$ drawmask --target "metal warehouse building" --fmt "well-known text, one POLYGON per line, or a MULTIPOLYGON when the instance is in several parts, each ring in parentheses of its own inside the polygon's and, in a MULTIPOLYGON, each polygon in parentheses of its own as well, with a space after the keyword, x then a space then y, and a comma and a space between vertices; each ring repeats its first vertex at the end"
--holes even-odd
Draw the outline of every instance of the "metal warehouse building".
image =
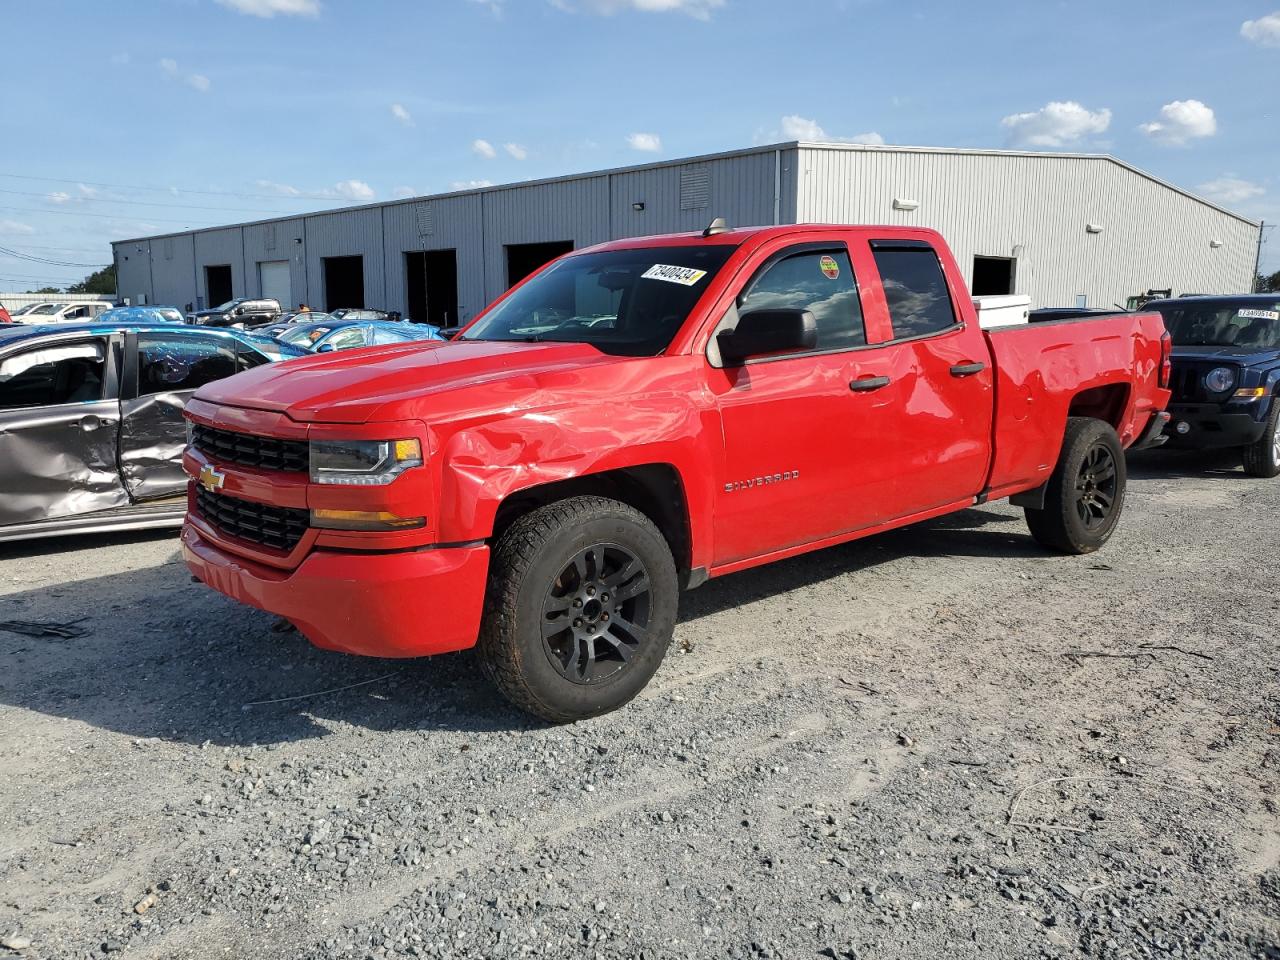
POLYGON ((368 306, 443 325, 465 321, 526 274, 560 253, 616 238, 701 229, 716 215, 738 226, 802 222, 892 224, 935 227, 948 239, 976 294, 1029 294, 1036 306, 1110 306, 1151 288, 1171 288, 1175 294, 1244 292, 1252 288, 1261 226, 1109 156, 791 142, 720 154, 131 240, 113 243, 119 296, 137 303, 209 306, 240 296, 274 296, 287 306, 304 302, 318 309, 368 306))

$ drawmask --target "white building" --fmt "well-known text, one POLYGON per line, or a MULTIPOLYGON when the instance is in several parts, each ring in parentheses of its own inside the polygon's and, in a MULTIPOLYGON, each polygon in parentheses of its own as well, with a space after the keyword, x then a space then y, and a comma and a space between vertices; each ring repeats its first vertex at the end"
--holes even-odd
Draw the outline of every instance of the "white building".
POLYGON ((1149 289, 1171 289, 1173 294, 1246 292, 1252 288, 1261 226, 1118 160, 1099 155, 791 142, 707 156, 123 241, 113 243, 119 296, 137 303, 208 306, 241 296, 274 296, 287 305, 306 303, 317 309, 362 306, 401 311, 405 316, 445 325, 467 320, 526 273, 562 252, 616 238, 701 229, 717 215, 738 226, 801 222, 890 224, 935 227, 947 238, 975 293, 1027 293, 1035 306, 1112 306, 1149 289))

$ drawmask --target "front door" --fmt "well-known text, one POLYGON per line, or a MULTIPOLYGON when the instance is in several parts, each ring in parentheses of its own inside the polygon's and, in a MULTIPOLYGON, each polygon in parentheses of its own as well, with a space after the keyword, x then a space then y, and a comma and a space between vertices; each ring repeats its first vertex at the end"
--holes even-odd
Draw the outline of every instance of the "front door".
POLYGON ((128 499, 117 468, 117 437, 119 421, 118 376, 110 341, 106 338, 58 339, 40 344, 23 345, 0 357, 0 511, 0 525, 30 523, 48 519, 72 517, 127 505, 128 499))
POLYGON ((144 332, 129 335, 125 343, 126 358, 123 396, 121 402, 120 465, 125 486, 134 501, 152 500, 181 495, 187 486, 180 460, 185 442, 184 406, 196 390, 205 384, 231 375, 237 371, 235 344, 229 337, 192 333, 144 332))
MULTIPOLYGON (((868 344, 859 288, 844 241, 832 239, 767 251, 720 328, 731 327, 739 316, 759 308, 805 308, 814 314, 818 329, 818 341, 813 351, 751 360, 738 367, 709 367, 709 386, 719 405, 724 437, 724 468, 718 483, 714 525, 714 565, 729 564, 874 525, 892 515, 887 506, 900 464, 895 452, 903 414, 897 391, 881 369, 887 362, 883 347, 868 344)), ((718 362, 713 345, 711 363, 718 362)))

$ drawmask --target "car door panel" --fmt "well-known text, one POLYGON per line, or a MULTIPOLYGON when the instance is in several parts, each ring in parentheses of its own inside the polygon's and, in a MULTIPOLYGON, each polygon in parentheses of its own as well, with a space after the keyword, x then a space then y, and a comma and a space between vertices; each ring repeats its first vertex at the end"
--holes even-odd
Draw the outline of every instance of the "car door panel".
POLYGON ((185 422, 182 415, 186 403, 200 386, 233 374, 237 368, 235 346, 231 339, 212 332, 149 332, 128 335, 125 341, 124 395, 121 401, 120 466, 125 487, 136 502, 179 496, 186 490, 186 478, 180 463, 185 443, 185 422))
POLYGON ((61 339, 45 344, 25 345, 0 359, 0 490, 0 525, 35 522, 97 512, 127 505, 129 501, 119 475, 116 456, 120 416, 115 357, 106 340, 95 338, 77 342, 61 339), (73 390, 64 380, 79 369, 82 383, 73 390), (86 393, 86 369, 98 380, 91 396, 86 393), (6 376, 5 368, 28 362, 32 364, 20 373, 6 376), (81 349, 94 351, 94 357, 75 355, 81 349), (48 398, 59 402, 37 402, 48 398))

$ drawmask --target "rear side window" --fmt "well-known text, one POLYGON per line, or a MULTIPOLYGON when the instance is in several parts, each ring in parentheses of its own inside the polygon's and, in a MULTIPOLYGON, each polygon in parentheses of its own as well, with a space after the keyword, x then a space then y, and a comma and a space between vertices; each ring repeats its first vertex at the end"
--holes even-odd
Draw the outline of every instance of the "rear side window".
POLYGON ((813 313, 817 327, 817 350, 832 350, 865 345, 866 339, 857 287, 847 251, 838 248, 827 250, 811 250, 785 257, 769 266, 755 278, 739 300, 739 313, 743 314, 756 310, 784 308, 806 309, 813 313))
POLYGON ((237 368, 234 349, 230 343, 195 338, 140 334, 138 338, 138 396, 194 390, 206 384, 234 374, 237 368))
POLYGON ((882 283, 892 324, 895 339, 923 336, 938 333, 955 325, 957 321, 941 265, 933 249, 923 245, 919 247, 879 246, 873 242, 873 254, 882 283))
POLYGON ((48 406, 102 400, 106 355, 103 342, 96 341, 52 346, 22 352, 0 361, 0 409, 10 409, 48 406))

